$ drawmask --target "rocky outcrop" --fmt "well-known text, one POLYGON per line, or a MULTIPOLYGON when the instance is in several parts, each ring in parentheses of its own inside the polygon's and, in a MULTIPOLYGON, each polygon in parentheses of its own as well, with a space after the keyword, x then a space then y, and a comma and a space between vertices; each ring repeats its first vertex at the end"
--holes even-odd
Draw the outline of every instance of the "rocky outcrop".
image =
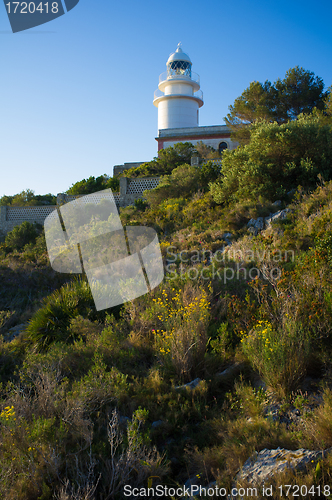
POLYGON ((285 219, 292 210, 288 208, 283 209, 271 214, 267 217, 260 217, 256 219, 251 219, 247 224, 248 231, 252 233, 255 237, 258 233, 258 232, 269 227, 276 221, 285 219))
POLYGON ((4 334, 4 340, 8 342, 10 342, 20 335, 20 333, 24 331, 27 325, 26 323, 22 323, 11 328, 4 334))
POLYGON ((247 224, 248 231, 251 232, 255 237, 258 233, 258 232, 264 229, 264 218, 262 217, 260 217, 256 219, 250 219, 250 220, 247 224))
POLYGON ((279 211, 273 214, 270 214, 270 216, 265 218, 265 223, 266 227, 270 226, 272 223, 277 221, 278 220, 282 220, 286 218, 291 211, 291 209, 287 208, 284 209, 279 211))
POLYGON ((236 377, 245 369, 246 365, 246 363, 242 362, 236 362, 222 372, 216 374, 216 375, 218 382, 229 383, 233 382, 236 377))
POLYGON ((195 389, 202 381, 200 378, 197 378, 190 382, 180 386, 176 386, 175 389, 178 390, 186 389, 191 390, 195 389))
POLYGON ((305 449, 299 449, 294 451, 278 448, 273 450, 265 449, 251 456, 245 463, 235 479, 236 483, 244 481, 250 484, 260 485, 270 479, 276 474, 284 472, 288 469, 293 470, 300 471, 305 469, 307 465, 316 463, 328 454, 332 452, 332 448, 322 451, 313 451, 305 449))

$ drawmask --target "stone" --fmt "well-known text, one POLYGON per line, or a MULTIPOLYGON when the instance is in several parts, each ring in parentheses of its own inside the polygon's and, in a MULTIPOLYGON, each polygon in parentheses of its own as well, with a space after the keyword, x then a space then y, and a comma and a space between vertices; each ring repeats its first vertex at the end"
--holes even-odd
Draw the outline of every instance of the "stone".
POLYGON ((264 218, 262 217, 255 219, 252 218, 247 224, 248 231, 252 233, 255 236, 257 236, 258 232, 265 228, 269 228, 274 221, 285 219, 292 210, 288 208, 284 209, 274 213, 270 213, 269 216, 264 218))
POLYGON ((251 456, 244 464, 241 470, 236 476, 235 480, 236 482, 245 481, 251 484, 255 484, 260 485, 272 478, 275 474, 284 472, 287 469, 291 469, 299 471, 304 469, 310 463, 315 463, 327 455, 332 452, 332 447, 324 451, 315 451, 304 449, 299 449, 294 451, 281 448, 271 450, 265 449, 251 456))
POLYGON ((270 216, 265 218, 265 223, 267 227, 271 225, 274 222, 278 220, 282 220, 286 218, 291 211, 291 209, 287 208, 282 210, 281 210, 273 214, 270 214, 270 216))
POLYGON ((216 377, 218 377, 218 382, 228 383, 233 381, 236 376, 245 368, 246 364, 245 362, 236 362, 236 363, 232 365, 226 369, 222 372, 216 374, 216 377))
POLYGON ((124 416, 120 416, 119 419, 119 424, 125 426, 127 426, 131 421, 132 420, 128 417, 124 416))
POLYGON ((4 334, 4 339, 8 342, 10 342, 14 339, 19 336, 22 331, 24 331, 27 325, 26 323, 22 323, 11 328, 4 334))
POLYGON ((253 219, 253 218, 247 223, 247 227, 250 232, 253 233, 254 236, 256 236, 260 230, 264 229, 264 218, 262 217, 258 217, 257 219, 253 219))
POLYGON ((178 390, 184 389, 188 389, 192 390, 196 388, 202 381, 200 378, 197 378, 192 381, 186 384, 180 386, 176 386, 175 389, 178 390))
POLYGON ((186 481, 184 486, 186 487, 184 488, 190 488, 190 487, 198 484, 199 483, 199 479, 196 475, 194 476, 193 476, 186 481))
POLYGON ((159 427, 163 424, 163 421, 161 420, 157 420, 159 421, 154 421, 151 425, 152 428, 155 429, 159 427))
POLYGON ((228 232, 227 232, 223 234, 222 237, 224 240, 227 246, 231 245, 232 243, 231 239, 232 237, 232 233, 228 232))
MULTIPOLYGON (((194 486, 199 486, 199 479, 197 476, 193 476, 187 480, 184 485, 185 488, 192 492, 192 489, 190 489, 194 486)), ((194 500, 198 498, 196 495, 193 495, 189 494, 191 495, 186 495, 185 498, 189 500, 194 500)))

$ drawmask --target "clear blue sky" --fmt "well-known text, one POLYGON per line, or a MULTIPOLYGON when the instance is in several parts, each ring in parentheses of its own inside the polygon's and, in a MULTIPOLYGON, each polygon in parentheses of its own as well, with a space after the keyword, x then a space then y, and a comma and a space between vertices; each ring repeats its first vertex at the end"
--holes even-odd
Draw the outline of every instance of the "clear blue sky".
POLYGON ((166 70, 166 60, 181 40, 183 50, 191 56, 194 71, 200 75, 205 104, 200 111, 200 125, 221 125, 229 106, 253 80, 263 81, 283 78, 289 68, 299 65, 323 78, 326 88, 332 84, 332 32, 331 28, 332 6, 330 1, 313 2, 293 0, 234 0, 230 1, 212 0, 201 1, 189 0, 158 2, 150 0, 80 0, 79 4, 67 14, 49 23, 25 32, 12 34, 4 5, 0 5, 1 80, 0 159, 0 195, 11 195, 29 188, 40 194, 63 192, 75 182, 91 175, 112 174, 114 165, 134 161, 148 161, 157 155, 157 110, 152 103, 154 91, 157 87, 159 74, 166 70))

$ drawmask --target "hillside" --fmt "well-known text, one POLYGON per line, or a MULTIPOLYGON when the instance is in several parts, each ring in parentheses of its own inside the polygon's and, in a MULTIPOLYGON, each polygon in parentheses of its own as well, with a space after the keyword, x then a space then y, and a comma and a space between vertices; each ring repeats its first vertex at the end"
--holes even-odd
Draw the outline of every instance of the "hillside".
MULTIPOLYGON (((119 211, 123 225, 147 225, 157 230, 166 271, 164 282, 148 294, 110 310, 96 312, 86 279, 56 273, 49 267, 43 230, 27 224, 9 233, 0 247, 0 322, 2 338, 0 348, 1 405, 0 412, 0 497, 7 500, 136 498, 132 491, 124 496, 124 487, 148 488, 159 484, 175 490, 187 484, 224 488, 230 492, 245 461, 262 450, 283 448, 304 457, 300 449, 322 451, 332 447, 332 326, 332 213, 331 124, 325 114, 315 111, 292 122, 278 125, 263 121, 253 126, 249 143, 223 154, 222 162, 193 167, 178 160, 179 150, 167 151, 173 162, 164 171, 156 159, 141 168, 150 175, 150 167, 163 176, 158 187, 145 193, 146 199, 119 211)), ((311 455, 306 468, 274 473, 265 484, 273 485, 273 498, 280 498, 279 484, 307 486, 298 497, 316 496, 332 480, 332 456, 311 455)), ((252 486, 249 476, 242 475, 237 485, 252 486)), ((168 498, 181 496, 169 493, 168 498)))

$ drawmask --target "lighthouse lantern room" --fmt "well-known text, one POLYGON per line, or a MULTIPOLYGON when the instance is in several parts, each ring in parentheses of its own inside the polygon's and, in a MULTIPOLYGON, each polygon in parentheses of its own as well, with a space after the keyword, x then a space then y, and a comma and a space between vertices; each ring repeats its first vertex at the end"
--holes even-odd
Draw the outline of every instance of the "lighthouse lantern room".
POLYGON ((176 51, 169 56, 166 66, 168 70, 160 75, 158 89, 155 93, 153 103, 158 109, 158 130, 167 129, 193 127, 198 127, 199 123, 199 109, 203 104, 203 94, 200 90, 200 82, 199 75, 191 71, 192 63, 189 56, 182 51, 181 44, 179 43, 176 51))

